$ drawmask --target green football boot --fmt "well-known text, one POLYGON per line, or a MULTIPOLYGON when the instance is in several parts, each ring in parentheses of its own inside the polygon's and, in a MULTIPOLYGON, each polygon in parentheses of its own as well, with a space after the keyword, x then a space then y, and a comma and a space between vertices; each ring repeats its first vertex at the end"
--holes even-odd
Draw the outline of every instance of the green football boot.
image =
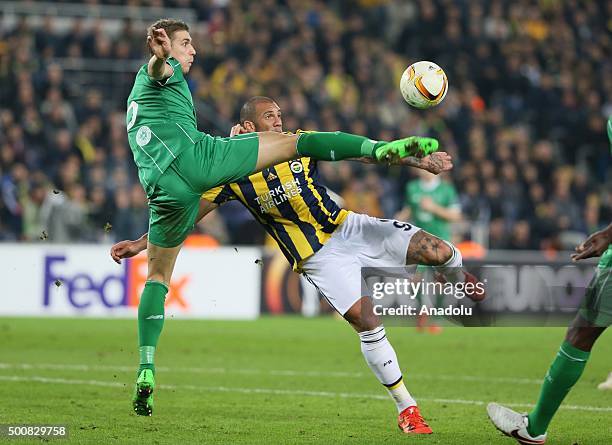
POLYGON ((140 373, 137 379, 134 396, 133 397, 133 408, 137 415, 144 416, 151 416, 153 409, 153 392, 155 385, 155 381, 153 371, 150 369, 143 369, 140 373))
POLYGON ((412 156, 422 158, 438 150, 439 146, 438 141, 433 138, 412 136, 407 138, 392 141, 381 146, 376 149, 375 154, 376 159, 380 162, 386 162, 392 164, 396 164, 400 159, 412 156))

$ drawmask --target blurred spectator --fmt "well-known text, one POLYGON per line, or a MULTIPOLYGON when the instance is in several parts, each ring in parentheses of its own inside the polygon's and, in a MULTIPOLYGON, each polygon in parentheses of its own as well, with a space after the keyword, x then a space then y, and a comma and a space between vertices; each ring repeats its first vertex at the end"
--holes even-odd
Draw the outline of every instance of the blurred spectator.
POLYGON ((14 165, 8 173, 4 175, 0 184, 2 200, 4 204, 4 217, 5 223, 10 233, 14 236, 21 233, 23 210, 20 201, 20 196, 27 191, 27 168, 22 164, 19 163, 14 165))
POLYGON ((529 223, 524 220, 519 221, 513 226, 511 236, 507 248, 514 250, 529 250, 534 248, 533 244, 531 241, 531 231, 529 223))
POLYGON ((38 183, 32 183, 29 191, 21 200, 23 211, 23 222, 22 231, 24 240, 31 241, 46 240, 48 236, 47 228, 43 225, 42 214, 42 208, 49 191, 48 187, 44 184, 38 183))
POLYGON ((133 185, 129 191, 122 188, 117 189, 115 193, 115 205, 114 218, 111 220, 109 214, 109 221, 113 221, 112 227, 116 239, 135 239, 139 237, 144 233, 148 231, 148 224, 149 218, 145 195, 142 189, 139 185, 133 185))
POLYGON ((480 189, 480 185, 476 179, 473 176, 465 181, 460 193, 459 201, 462 212, 465 218, 470 221, 477 222, 488 223, 490 216, 490 209, 485 196, 482 195, 480 189))
POLYGON ((53 242, 62 243, 71 243, 81 241, 89 241, 93 239, 91 235, 87 217, 87 206, 85 188, 81 185, 73 182, 64 193, 52 194, 48 194, 40 210, 41 226, 46 228, 48 239, 53 242))

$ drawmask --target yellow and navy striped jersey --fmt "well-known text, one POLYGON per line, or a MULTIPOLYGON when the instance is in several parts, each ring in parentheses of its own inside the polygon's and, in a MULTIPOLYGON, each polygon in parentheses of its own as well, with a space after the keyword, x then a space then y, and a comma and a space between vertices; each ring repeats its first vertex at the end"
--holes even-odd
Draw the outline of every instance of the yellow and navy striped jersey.
POLYGON ((249 210, 275 240, 295 270, 299 272, 302 262, 320 249, 328 240, 337 227, 345 220, 348 212, 337 205, 329 196, 325 188, 319 184, 315 160, 307 157, 281 163, 233 183, 211 189, 202 195, 205 199, 220 204, 236 198, 249 210))

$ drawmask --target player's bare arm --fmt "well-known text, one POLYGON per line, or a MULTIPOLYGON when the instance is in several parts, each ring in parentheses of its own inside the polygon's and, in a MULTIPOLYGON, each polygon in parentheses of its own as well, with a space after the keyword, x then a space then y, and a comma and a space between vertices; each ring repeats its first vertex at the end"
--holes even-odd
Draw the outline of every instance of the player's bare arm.
POLYGON ((121 259, 130 258, 136 255, 142 251, 146 249, 147 245, 148 237, 148 233, 146 233, 136 240, 124 240, 119 242, 115 244, 111 247, 110 254, 112 258, 116 263, 121 264, 121 259))
POLYGON ((165 30, 160 28, 151 30, 152 35, 147 36, 147 42, 150 49, 153 54, 148 63, 148 75, 152 78, 158 80, 164 79, 170 77, 173 73, 173 69, 165 61, 170 57, 171 49, 171 41, 165 30))
MULTIPOLYGON (((121 259, 129 258, 134 256, 147 249, 148 237, 148 233, 146 233, 136 240, 124 240, 117 243, 112 246, 110 252, 111 257, 116 263, 121 264, 121 259)), ((218 205, 212 202, 202 198, 200 204, 196 222, 198 222, 214 209, 218 207, 218 205)))
POLYGON ((446 152, 435 152, 422 158, 411 156, 401 159, 399 164, 413 167, 425 170, 437 175, 443 172, 451 170, 453 168, 452 157, 446 152))
POLYGON ((612 222, 608 227, 592 234, 581 244, 575 248, 576 253, 571 256, 572 261, 576 262, 577 261, 589 258, 601 256, 612 242, 612 222))
MULTIPOLYGON (((427 156, 421 158, 416 156, 410 156, 400 159, 398 163, 399 165, 408 166, 425 170, 437 175, 443 172, 451 170, 453 168, 452 157, 446 152, 435 152, 427 156)), ((363 163, 372 164, 378 163, 380 162, 370 157, 361 157, 352 159, 363 163)))

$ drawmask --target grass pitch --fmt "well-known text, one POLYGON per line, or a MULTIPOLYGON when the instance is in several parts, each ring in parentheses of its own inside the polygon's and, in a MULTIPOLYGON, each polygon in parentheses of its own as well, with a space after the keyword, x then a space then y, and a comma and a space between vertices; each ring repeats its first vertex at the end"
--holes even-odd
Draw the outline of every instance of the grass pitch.
MULTIPOLYGON (((408 437, 397 430, 395 407, 362 359, 357 335, 344 322, 331 318, 307 319, 287 317, 245 322, 167 320, 157 354, 157 388, 153 418, 136 417, 131 411, 131 398, 137 361, 135 320, 41 319, 0 318, 0 424, 66 424, 69 428, 69 439, 58 439, 56 443, 99 444, 396 444, 513 444, 511 440, 500 435, 489 422, 484 407, 489 400, 514 404, 520 410, 527 410, 537 397, 541 380, 560 344, 565 330, 533 328, 446 328, 441 335, 419 334, 408 328, 388 328, 387 333, 398 354, 407 386, 418 401, 423 414, 435 432, 430 436, 408 437)), ((583 376, 568 397, 550 426, 548 444, 612 444, 612 393, 599 391, 595 387, 612 369, 612 334, 606 331, 596 346, 583 376)), ((40 439, 13 441, 9 443, 41 443, 40 439)))

